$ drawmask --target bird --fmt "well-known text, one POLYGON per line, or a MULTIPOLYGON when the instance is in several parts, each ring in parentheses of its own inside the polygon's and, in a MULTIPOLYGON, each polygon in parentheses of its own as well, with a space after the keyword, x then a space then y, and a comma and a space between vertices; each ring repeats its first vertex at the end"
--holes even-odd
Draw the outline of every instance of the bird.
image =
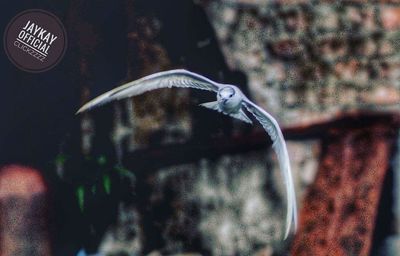
POLYGON ((248 99, 237 86, 230 84, 224 84, 216 82, 196 73, 182 69, 174 69, 160 72, 149 75, 137 80, 129 82, 104 93, 85 104, 75 113, 78 114, 112 101, 119 100, 139 95, 152 90, 175 87, 182 88, 191 88, 209 91, 216 93, 216 101, 203 103, 198 105, 206 108, 217 111, 250 124, 253 124, 252 120, 248 117, 245 111, 246 110, 254 116, 264 128, 272 141, 272 147, 276 153, 279 164, 279 168, 282 174, 286 189, 287 204, 286 219, 286 227, 284 235, 284 240, 287 238, 291 230, 297 231, 297 208, 295 190, 291 170, 290 162, 285 140, 281 130, 275 118, 259 106, 248 99))

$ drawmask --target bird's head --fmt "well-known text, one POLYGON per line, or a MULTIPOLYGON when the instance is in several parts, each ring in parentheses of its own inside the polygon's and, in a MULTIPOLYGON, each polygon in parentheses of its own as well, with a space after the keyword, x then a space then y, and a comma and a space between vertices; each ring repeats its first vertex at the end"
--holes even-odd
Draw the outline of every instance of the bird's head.
POLYGON ((217 94, 217 99, 221 107, 224 108, 237 109, 240 104, 242 100, 242 98, 240 90, 236 87, 232 85, 226 85, 219 90, 217 94))
POLYGON ((225 86, 218 91, 218 95, 217 96, 218 100, 225 101, 229 100, 235 96, 236 92, 236 90, 231 86, 225 86))

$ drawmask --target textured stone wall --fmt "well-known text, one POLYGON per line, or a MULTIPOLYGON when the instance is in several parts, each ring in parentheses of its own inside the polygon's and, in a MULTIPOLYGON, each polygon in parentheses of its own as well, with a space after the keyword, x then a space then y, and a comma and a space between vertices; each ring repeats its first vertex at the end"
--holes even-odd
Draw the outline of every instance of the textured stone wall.
POLYGON ((296 125, 330 118, 339 112, 351 109, 399 109, 400 93, 399 49, 398 44, 400 23, 399 18, 399 6, 397 2, 355 1, 342 1, 334 3, 327 1, 282 1, 275 2, 239 0, 235 1, 215 0, 204 4, 215 30, 228 63, 231 68, 242 70, 248 77, 250 90, 255 100, 264 107, 274 113, 284 125, 296 125))
POLYGON ((49 216, 49 192, 42 175, 38 170, 32 168, 19 165, 9 165, 0 167, 0 205, 1 209, 0 216, 0 254, 6 256, 20 255, 24 256, 33 255, 38 255, 47 256, 52 255, 51 232, 51 224, 49 216))
MULTIPOLYGON (((225 155, 215 160, 204 159, 194 164, 183 165, 160 169, 148 178, 147 182, 150 189, 146 198, 146 214, 135 215, 137 222, 127 221, 136 211, 132 209, 122 209, 119 225, 109 231, 105 237, 100 250, 105 253, 117 252, 138 253, 143 248, 137 245, 145 239, 151 239, 148 243, 159 244, 153 248, 153 253, 168 254, 178 254, 182 252, 198 252, 204 255, 251 255, 255 254, 266 255, 273 252, 283 254, 287 251, 288 243, 282 241, 284 229, 284 219, 286 208, 286 197, 282 179, 277 167, 276 159, 270 154, 270 150, 263 150, 237 155, 225 155), (127 237, 123 235, 132 229, 139 229, 139 236, 127 237)), ((310 141, 306 143, 289 143, 290 152, 298 152, 293 159, 294 173, 297 188, 301 191, 313 181, 317 164, 310 153, 318 148, 315 142, 310 141)), ((304 196, 300 192, 299 199, 304 196)))

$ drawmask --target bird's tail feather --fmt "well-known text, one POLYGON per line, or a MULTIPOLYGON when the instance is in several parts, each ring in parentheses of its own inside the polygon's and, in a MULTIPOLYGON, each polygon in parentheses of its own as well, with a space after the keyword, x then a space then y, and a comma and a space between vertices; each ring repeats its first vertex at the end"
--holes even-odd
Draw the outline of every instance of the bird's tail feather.
POLYGON ((219 101, 215 101, 211 102, 208 102, 200 104, 198 105, 200 106, 214 110, 219 111, 217 112, 222 112, 219 107, 218 102, 219 101))
POLYGON ((229 116, 230 116, 245 122, 251 124, 253 123, 249 117, 247 116, 243 110, 244 109, 240 109, 237 113, 230 113, 229 116))

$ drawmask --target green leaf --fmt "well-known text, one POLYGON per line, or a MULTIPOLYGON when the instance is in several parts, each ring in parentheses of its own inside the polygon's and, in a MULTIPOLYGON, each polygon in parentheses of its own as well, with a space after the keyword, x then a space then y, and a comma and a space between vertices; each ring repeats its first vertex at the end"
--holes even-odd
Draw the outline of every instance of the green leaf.
POLYGON ((107 194, 110 194, 111 190, 111 180, 109 176, 110 175, 105 175, 107 174, 103 175, 103 183, 104 189, 107 194))
POLYGON ((97 161, 99 165, 105 165, 107 162, 107 158, 103 155, 102 155, 98 157, 97 161))
POLYGON ((114 170, 115 169, 118 172, 120 176, 129 178, 134 179, 135 177, 135 176, 129 169, 125 168, 122 166, 115 166, 114 170))
POLYGON ((91 191, 94 196, 96 193, 96 187, 94 184, 91 188, 91 191))
POLYGON ((66 163, 67 158, 68 157, 64 154, 61 153, 57 155, 55 159, 55 164, 60 165, 64 165, 65 161, 66 163))
POLYGON ((76 194, 80 210, 83 212, 84 210, 84 197, 85 191, 84 186, 79 186, 76 190, 76 194))

